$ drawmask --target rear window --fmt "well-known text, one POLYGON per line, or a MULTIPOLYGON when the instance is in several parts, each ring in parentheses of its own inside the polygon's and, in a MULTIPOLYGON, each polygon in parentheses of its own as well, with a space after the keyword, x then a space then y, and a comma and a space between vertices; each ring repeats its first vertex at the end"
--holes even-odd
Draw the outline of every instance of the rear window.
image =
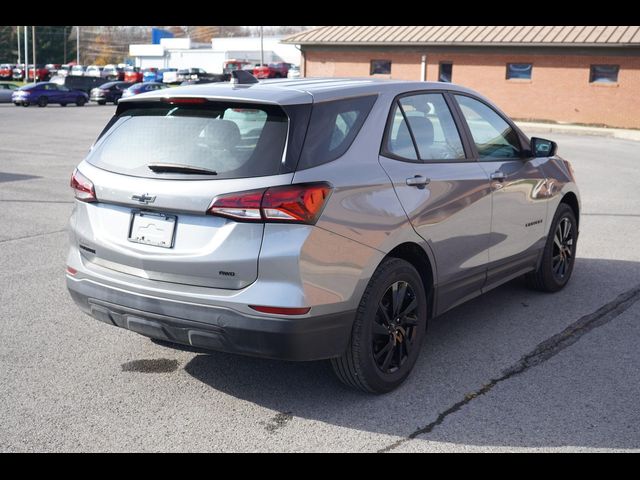
POLYGON ((134 107, 122 113, 95 145, 87 159, 89 163, 107 170, 130 175, 157 178, 176 178, 176 173, 154 173, 148 166, 161 164, 200 168, 215 171, 216 175, 207 178, 223 179, 266 176, 280 173, 288 128, 288 118, 279 106, 212 102, 205 107, 168 105, 164 106, 134 107))
POLYGON ((361 128, 377 98, 375 95, 324 102, 314 104, 307 134, 298 169, 304 169, 330 162, 340 157, 348 150, 361 128))

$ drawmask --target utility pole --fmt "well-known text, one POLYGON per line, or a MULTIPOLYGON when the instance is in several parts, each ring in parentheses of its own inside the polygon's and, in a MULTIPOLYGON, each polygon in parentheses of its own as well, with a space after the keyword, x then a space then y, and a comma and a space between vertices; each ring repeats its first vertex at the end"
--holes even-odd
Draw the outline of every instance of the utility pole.
POLYGON ((260 46, 261 54, 261 65, 264 65, 264 57, 263 38, 263 26, 260 26, 260 42, 261 48, 260 46))
POLYGON ((79 26, 76 26, 76 35, 77 49, 76 62, 79 66, 80 62, 80 41, 79 26))
POLYGON ((25 67, 23 71, 24 77, 23 76, 23 80, 26 84, 28 81, 28 41, 27 30, 27 26, 24 26, 24 40, 25 48, 24 63, 25 67))
POLYGON ((20 32, 20 27, 18 26, 15 28, 17 29, 16 32, 18 52, 18 57, 17 64, 21 64, 21 51, 20 32))
POLYGON ((35 26, 32 26, 32 48, 33 52, 32 54, 33 58, 34 72, 33 82, 35 85, 36 81, 37 74, 36 61, 36 51, 35 30, 35 26))

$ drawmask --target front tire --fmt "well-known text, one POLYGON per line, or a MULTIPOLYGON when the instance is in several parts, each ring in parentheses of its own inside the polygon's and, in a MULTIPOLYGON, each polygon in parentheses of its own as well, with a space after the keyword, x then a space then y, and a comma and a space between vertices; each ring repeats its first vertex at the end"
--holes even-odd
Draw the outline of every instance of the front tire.
POLYGON ((571 276, 575 262, 575 258, 577 243, 578 229, 576 217, 571 207, 565 203, 561 203, 556 211, 545 246, 540 264, 536 271, 528 273, 525 277, 528 286, 533 289, 546 292, 556 292, 562 289, 568 282, 571 276))
POLYGON ((405 260, 390 257, 380 265, 372 277, 364 293, 357 312, 347 350, 342 356, 331 360, 334 371, 340 380, 351 387, 372 393, 386 393, 398 387, 409 375, 419 355, 426 331, 427 313, 427 297, 420 275, 414 267, 405 260))

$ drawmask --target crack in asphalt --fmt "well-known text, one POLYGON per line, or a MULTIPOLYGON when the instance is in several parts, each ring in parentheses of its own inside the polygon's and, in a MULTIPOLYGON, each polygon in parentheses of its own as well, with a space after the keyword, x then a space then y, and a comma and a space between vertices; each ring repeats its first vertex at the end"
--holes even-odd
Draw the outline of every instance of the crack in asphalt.
POLYGON ((484 385, 476 391, 466 394, 464 398, 440 413, 434 421, 422 428, 416 430, 406 437, 378 450, 378 454, 388 452, 417 437, 431 432, 449 416, 455 413, 478 397, 487 393, 498 384, 524 372, 544 362, 576 342, 588 332, 609 322, 630 308, 636 301, 640 300, 640 285, 639 285, 621 294, 612 301, 604 305, 594 312, 583 316, 560 332, 544 341, 514 364, 503 371, 501 376, 484 385))
POLYGON ((67 228, 59 230, 48 232, 40 233, 36 234, 17 237, 1 240, 0 239, 0 244, 3 243, 20 240, 33 238, 50 235, 65 232, 67 232, 67 228))

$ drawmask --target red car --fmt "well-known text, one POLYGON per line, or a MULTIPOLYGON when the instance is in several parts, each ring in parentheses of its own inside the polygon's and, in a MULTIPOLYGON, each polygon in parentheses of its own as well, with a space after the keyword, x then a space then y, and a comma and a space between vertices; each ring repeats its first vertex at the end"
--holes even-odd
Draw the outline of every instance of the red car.
POLYGON ((132 83, 139 83, 143 81, 143 74, 138 67, 127 66, 124 70, 124 81, 132 83))
MULTIPOLYGON (((37 64, 35 69, 36 75, 36 81, 40 82, 41 81, 48 81, 51 76, 50 72, 45 66, 41 64, 37 64)), ((34 76, 34 67, 31 63, 28 70, 28 80, 33 80, 34 76)))
POLYGON ((271 63, 267 65, 263 65, 255 67, 253 71, 253 75, 258 79, 275 78, 286 78, 291 64, 283 62, 278 63, 271 63))
POLYGON ((9 64, 0 64, 0 79, 3 80, 11 80, 13 75, 13 68, 15 68, 15 65, 9 64))

